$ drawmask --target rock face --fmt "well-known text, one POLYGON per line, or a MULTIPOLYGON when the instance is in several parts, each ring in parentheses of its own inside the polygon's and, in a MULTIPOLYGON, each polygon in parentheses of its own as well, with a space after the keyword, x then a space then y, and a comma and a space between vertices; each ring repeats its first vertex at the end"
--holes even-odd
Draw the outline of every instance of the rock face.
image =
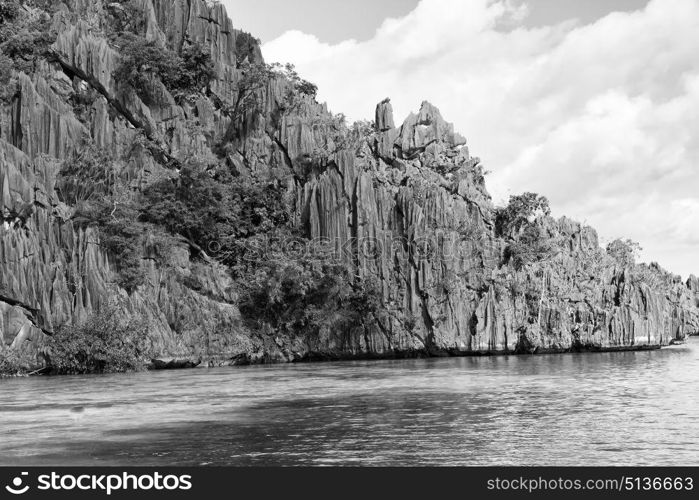
MULTIPOLYGON (((117 49, 95 34, 108 15, 100 2, 75 1, 53 15, 60 32, 51 48, 55 61, 43 64, 33 77, 18 73, 18 93, 3 107, 0 132, 0 192, 2 224, 0 228, 0 336, 3 340, 2 348, 20 349, 41 346, 44 334, 51 334, 57 326, 85 318, 112 295, 126 296, 128 309, 145 314, 152 326, 150 339, 157 354, 164 357, 199 357, 226 360, 242 352, 255 351, 248 332, 243 332, 228 273, 219 265, 193 262, 185 245, 174 252, 178 275, 156 268, 146 254, 142 264, 148 274, 147 285, 129 295, 116 285, 110 257, 100 248, 98 231, 77 229, 68 216, 70 211, 56 196, 54 185, 58 168, 82 143, 86 135, 101 147, 123 157, 139 132, 154 140, 164 157, 197 150, 207 139, 187 132, 184 121, 199 109, 183 111, 169 95, 157 106, 147 107, 132 90, 120 88, 112 76, 119 58, 117 49), (67 100, 74 86, 94 89, 99 93, 84 123, 79 122, 67 100), (196 289, 184 285, 181 277, 196 276, 196 289)), ((180 46, 185 36, 208 44, 220 74, 226 74, 228 64, 235 59, 235 35, 221 6, 208 7, 205 1, 143 3, 150 24, 146 28, 149 37, 180 46), (182 31, 176 32, 169 20, 179 17, 184 6, 188 6, 182 31)), ((146 176, 163 168, 150 152, 137 152, 129 157, 135 176, 146 176)), ((211 113, 208 125, 226 127, 211 113)))
POLYGON ((411 114, 399 129, 384 126, 393 121, 386 100, 377 106, 377 133, 358 156, 340 155, 328 171, 306 183, 304 202, 311 236, 344 242, 352 240, 373 245, 371 254, 360 251, 351 256, 360 272, 380 277, 383 287, 385 304, 394 304, 393 314, 369 336, 358 335, 359 345, 334 345, 338 353, 370 351, 385 354, 422 349, 432 353, 471 353, 581 349, 607 349, 662 345, 697 330, 696 316, 688 289, 675 277, 657 270, 640 277, 640 270, 625 269, 600 250, 595 231, 566 218, 542 220, 543 230, 556 244, 556 256, 521 270, 501 265, 504 243, 494 235, 493 209, 480 172, 479 160, 470 157, 464 142, 431 104, 423 103, 418 114, 411 114))
POLYGON ((257 110, 234 121, 222 112, 220 103, 236 98, 240 59, 262 61, 258 46, 245 54, 236 54, 238 31, 234 29, 223 7, 200 0, 143 0, 144 36, 177 52, 187 40, 208 48, 218 75, 207 94, 180 106, 163 86, 157 104, 143 102, 133 90, 121 86, 112 76, 120 58, 119 49, 103 35, 105 22, 116 3, 72 0, 56 11, 52 23, 59 32, 48 59, 31 75, 16 73, 17 92, 0 112, 0 349, 36 349, 60 325, 81 320, 115 294, 125 299, 125 314, 138 312, 150 319, 150 341, 157 359, 200 359, 210 363, 282 361, 319 357, 390 356, 553 351, 576 349, 614 349, 655 347, 699 331, 699 282, 693 276, 687 283, 653 266, 622 266, 600 248, 595 230, 568 219, 541 218, 536 224, 556 246, 550 258, 517 269, 504 261, 507 242, 496 234, 494 208, 486 189, 480 160, 471 156, 464 140, 430 103, 425 102, 397 128, 388 98, 377 106, 373 126, 352 149, 344 146, 322 123, 333 119, 326 107, 307 97, 292 113, 280 113, 286 83, 275 80, 259 92, 257 110), (131 294, 117 285, 112 257, 101 248, 99 230, 78 228, 54 190, 58 168, 88 139, 118 157, 126 157, 130 174, 137 183, 170 171, 172 162, 193 155, 211 155, 216 143, 229 142, 225 160, 243 176, 275 171, 285 173, 294 216, 308 238, 331 241, 338 255, 358 276, 374 278, 380 283, 383 313, 367 325, 310 337, 280 338, 269 332, 252 331, 241 321, 234 284, 225 268, 214 261, 195 259, 186 243, 173 250, 174 268, 160 269, 144 248, 142 265, 149 279, 131 294), (92 88, 97 97, 80 120, 68 100, 75 88, 92 88), (331 152, 318 168, 298 176, 296 167, 320 148, 331 152), (149 148, 134 148, 140 134, 149 139, 149 148))

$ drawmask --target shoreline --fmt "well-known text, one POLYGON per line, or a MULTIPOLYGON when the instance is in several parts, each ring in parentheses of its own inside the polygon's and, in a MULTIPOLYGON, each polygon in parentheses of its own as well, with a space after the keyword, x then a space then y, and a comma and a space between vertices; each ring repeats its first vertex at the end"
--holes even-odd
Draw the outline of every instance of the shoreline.
POLYGON ((567 348, 534 349, 533 351, 480 351, 436 350, 429 352, 425 350, 390 352, 392 353, 330 354, 311 353, 297 359, 285 360, 269 358, 249 359, 234 358, 217 363, 214 357, 209 360, 186 358, 155 358, 141 370, 116 372, 73 374, 59 374, 51 373, 46 367, 34 370, 30 373, 0 374, 0 379, 25 378, 41 376, 86 375, 125 374, 132 373, 215 368, 269 365, 326 363, 348 361, 367 361, 444 358, 509 356, 530 356, 560 354, 585 354, 642 351, 654 351, 683 344, 671 344, 664 345, 615 346, 605 347, 591 346, 567 348))
POLYGON ((536 348, 531 351, 519 350, 497 351, 486 350, 476 351, 464 351, 456 349, 430 351, 425 350, 413 351, 402 351, 385 354, 376 354, 366 353, 354 355, 334 355, 309 354, 298 360, 292 360, 291 363, 297 363, 335 361, 398 359, 416 359, 439 358, 507 356, 512 355, 519 356, 576 353, 591 353, 637 351, 659 350, 664 347, 668 347, 672 344, 664 345, 622 346, 598 347, 593 346, 578 348, 552 348, 542 349, 536 348))

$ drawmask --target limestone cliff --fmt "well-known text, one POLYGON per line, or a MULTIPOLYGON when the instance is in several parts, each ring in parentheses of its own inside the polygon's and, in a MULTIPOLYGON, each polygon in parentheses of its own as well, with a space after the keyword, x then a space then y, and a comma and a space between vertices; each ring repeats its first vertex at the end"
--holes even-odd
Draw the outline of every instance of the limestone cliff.
POLYGON ((144 102, 135 90, 113 78, 122 53, 108 30, 124 3, 93 0, 66 0, 51 12, 50 25, 57 36, 31 73, 12 70, 13 91, 0 110, 0 332, 1 349, 35 349, 60 325, 81 320, 115 294, 125 299, 125 313, 145 314, 151 324, 150 339, 156 355, 202 358, 212 363, 298 360, 302 358, 550 351, 576 349, 642 348, 663 345, 699 330, 699 286, 695 277, 686 283, 654 266, 622 265, 600 248, 595 230, 565 218, 541 217, 534 223, 555 249, 547 258, 518 267, 506 260, 508 238, 496 231, 495 210, 486 189, 481 161, 470 155, 465 139, 426 101, 397 128, 389 99, 378 104, 373 124, 348 129, 312 98, 306 96, 291 111, 283 109, 288 83, 276 78, 256 92, 256 105, 238 117, 226 112, 226 105, 238 99, 243 62, 261 62, 259 47, 236 43, 244 34, 236 29, 221 5, 203 0, 133 0, 144 14, 140 35, 177 53, 193 42, 206 48, 215 67, 215 80, 194 99, 178 102, 162 84, 156 102, 144 102), (193 156, 215 157, 238 175, 250 176, 273 172, 284 179, 292 216, 306 239, 330 241, 336 253, 358 277, 373 277, 380 285, 382 311, 365 324, 342 330, 325 329, 319 335, 291 336, 254 329, 240 317, 236 284, 224 265, 195 251, 185 240, 172 250, 167 268, 158 263, 144 246, 141 265, 148 279, 133 292, 117 286, 114 258, 100 246, 100 229, 80 226, 73 220, 71 207, 60 201, 55 188, 58 169, 87 143, 93 143, 122 161, 124 171, 136 186, 162 175, 178 176, 178 164, 193 156), (69 103, 78 92, 92 91, 95 99, 80 113, 69 103))

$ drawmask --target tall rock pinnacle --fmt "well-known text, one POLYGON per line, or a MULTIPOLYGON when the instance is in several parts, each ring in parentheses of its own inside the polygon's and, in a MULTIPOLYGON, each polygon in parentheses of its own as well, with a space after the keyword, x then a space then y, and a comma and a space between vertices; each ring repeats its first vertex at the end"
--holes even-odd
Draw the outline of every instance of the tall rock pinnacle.
POLYGON ((377 131, 386 131, 395 128, 393 117, 393 110, 389 98, 387 98, 377 104, 375 114, 375 122, 377 131))

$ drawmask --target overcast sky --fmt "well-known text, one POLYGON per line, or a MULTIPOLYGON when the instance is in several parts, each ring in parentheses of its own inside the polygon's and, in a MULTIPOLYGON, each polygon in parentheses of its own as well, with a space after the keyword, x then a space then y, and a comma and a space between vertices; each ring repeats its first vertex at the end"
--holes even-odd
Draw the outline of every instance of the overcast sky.
POLYGON ((682 276, 699 272, 699 89, 699 0, 420 0, 256 0, 225 0, 234 25, 264 39, 263 52, 268 62, 293 62, 301 75, 319 85, 319 99, 327 101, 334 112, 343 112, 351 119, 372 118, 376 102, 390 96, 398 123, 425 98, 437 106, 468 140, 472 155, 480 157, 491 172, 486 181, 495 202, 504 202, 510 194, 532 191, 547 195, 555 216, 568 215, 596 227, 604 241, 626 236, 642 243, 644 260, 654 260, 682 276))

